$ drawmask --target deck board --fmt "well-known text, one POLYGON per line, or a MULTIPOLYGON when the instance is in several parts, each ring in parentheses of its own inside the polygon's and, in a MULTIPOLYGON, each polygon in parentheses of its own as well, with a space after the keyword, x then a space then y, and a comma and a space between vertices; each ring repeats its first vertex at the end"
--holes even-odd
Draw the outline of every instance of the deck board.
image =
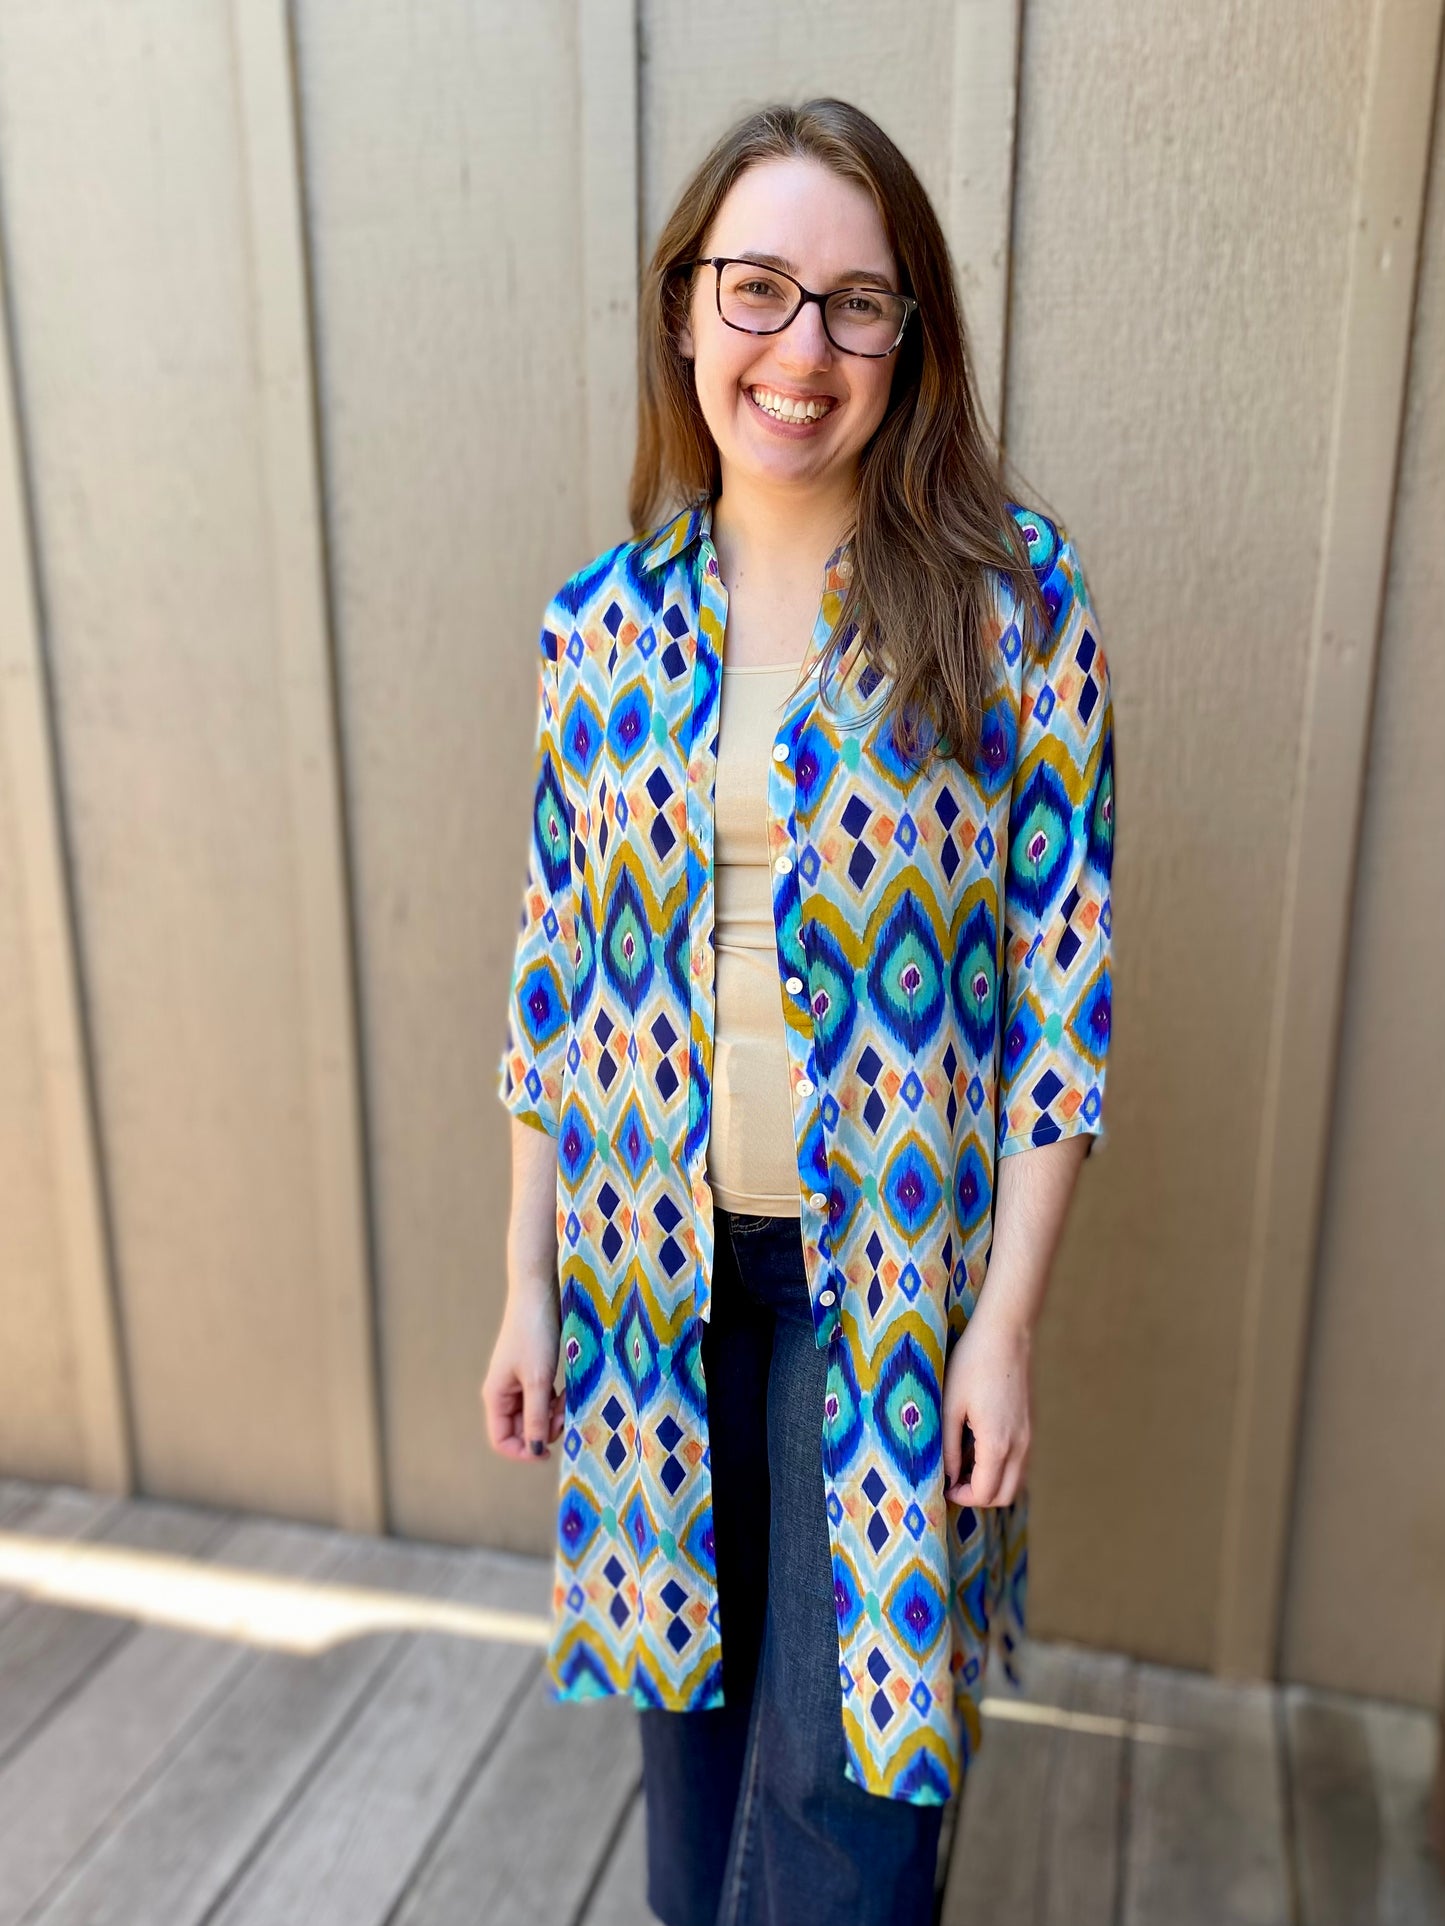
POLYGON ((1426 1846, 1426 1802, 1435 1748, 1428 1722, 1413 1711, 1361 1701, 1337 1694, 1292 1685, 1285 1691, 1285 1715, 1289 1737, 1290 1779, 1303 1926, 1438 1926, 1445 1917, 1445 1880, 1426 1846))
MULTIPOLYGON (((625 1698, 574 1707, 551 1699, 537 1639, 550 1607, 551 1560, 355 1536, 306 1525, 0 1479, 0 1532, 120 1553, 179 1555, 220 1582, 220 1623, 131 1602, 145 1621, 82 1604, 0 1590, 0 1860, 0 1926, 442 1926, 647 1926, 645 1821, 636 1720, 625 1698), (300 1581, 305 1600, 334 1597, 334 1586, 380 1588, 409 1614, 409 1598, 522 1613, 528 1622, 510 1637, 490 1623, 361 1631, 316 1651, 288 1648, 233 1620, 228 1580, 250 1572, 300 1581)), ((944 1862, 943 1926, 1445 1926, 1441 1873, 1425 1846, 1426 1806, 1438 1739, 1434 1714, 1297 1687, 1242 1686, 1071 1645, 1030 1642, 1022 1692, 988 1696, 984 1748, 970 1773, 944 1862)))
POLYGON ((1135 1720, 1158 1735, 1131 1740, 1128 1842, 1124 1862, 1123 1926, 1293 1926, 1292 1883, 1285 1842, 1285 1815, 1275 1691, 1265 1685, 1229 1683, 1190 1672, 1140 1664, 1135 1680, 1135 1720))
MULTIPOLYGON (((12 1487, 14 1502, 8 1516, 0 1520, 0 1530, 22 1532, 29 1536, 67 1541, 92 1536, 107 1523, 124 1515, 128 1508, 122 1501, 70 1487, 12 1487)), ((22 1594, 12 1589, 0 1587, 0 1629, 31 1602, 22 1594)))
POLYGON ((1118 1654, 1074 1650, 1066 1709, 1077 1721, 1059 1732, 1039 1926, 1111 1926, 1117 1915, 1121 1869, 1122 1807, 1129 1742, 1124 1728, 1133 1713, 1134 1662, 1118 1654))
MULTIPOLYGON (((17 1604, 0 1630, 0 1768, 56 1704, 133 1632, 131 1622, 102 1611, 76 1610, 33 1598, 17 1604)), ((197 1554, 228 1527, 224 1515, 197 1508, 140 1503, 102 1517, 85 1536, 90 1542, 134 1550, 176 1554, 197 1554)))
POLYGON ((644 1926, 655 1918, 646 1904, 646 1846, 645 1809, 639 1786, 578 1926, 644 1926))
MULTIPOLYGON (((236 1670, 203 1719, 81 1866, 65 1879, 35 1920, 45 1926, 134 1926, 137 1921, 165 1922, 165 1926, 198 1926, 302 1787, 320 1755, 338 1739, 383 1668, 400 1658, 400 1634, 372 1634, 312 1654, 272 1649, 256 1651, 236 1670)), ((328 1575, 352 1585, 404 1584, 407 1553, 380 1541, 349 1545, 328 1575)))
MULTIPOLYGON (((239 1642, 157 1624, 137 1627, 0 1773, 0 1926, 16 1926, 116 1819, 253 1653, 239 1642)), ((339 1554, 335 1540, 286 1523, 246 1519, 208 1547, 201 1557, 252 1571, 293 1576, 314 1575, 339 1554)))
POLYGON ((1129 1661, 1068 1645, 1032 1642, 1026 1656, 1022 1690, 985 1698, 985 1741, 965 1780, 941 1916, 944 1926, 1112 1926, 1118 1875, 1116 1822, 1123 1739, 1111 1726, 1122 1715, 1129 1661), (1033 1718, 1010 1715, 1031 1710, 1044 1716, 1033 1718))
MULTIPOLYGON (((284 1821, 208 1926, 274 1926, 277 1921, 305 1920, 308 1926, 386 1926, 432 1839, 440 1832, 469 1775, 505 1730, 518 1699, 542 1662, 536 1648, 436 1632, 409 1635, 398 1663, 380 1679, 348 1732, 292 1805, 284 1821)), ((501 1572, 495 1561, 442 1554, 414 1574, 431 1596, 520 1610, 536 1605, 539 1587, 529 1573, 525 1587, 501 1572)))
POLYGON ((640 1746, 631 1702, 616 1697, 583 1705, 558 1703, 547 1696, 545 1673, 537 1671, 501 1743, 490 1754, 397 1915, 396 1926, 474 1926, 483 1913, 489 1926, 552 1926, 577 1918, 626 1818, 642 1774, 640 1746))

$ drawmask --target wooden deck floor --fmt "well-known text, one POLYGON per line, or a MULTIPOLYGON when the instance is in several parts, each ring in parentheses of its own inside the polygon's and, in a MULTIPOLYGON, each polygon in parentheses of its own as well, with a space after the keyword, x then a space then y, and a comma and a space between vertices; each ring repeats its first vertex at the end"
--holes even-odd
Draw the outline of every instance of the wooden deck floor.
MULTIPOLYGON (((642 1813, 634 1715, 624 1702, 559 1707, 546 1698, 540 1656, 551 1571, 545 1561, 350 1536, 296 1524, 151 1501, 112 1502, 71 1488, 0 1481, 0 1926, 523 1926, 645 1926, 642 1813)), ((1422 1839, 1436 1727, 1428 1714, 1292 1688, 1235 1687, 1106 1654, 1034 1642, 1027 1700, 986 1701, 986 1739, 940 1868, 942 1926, 1445 1926, 1445 1896, 1422 1839)))

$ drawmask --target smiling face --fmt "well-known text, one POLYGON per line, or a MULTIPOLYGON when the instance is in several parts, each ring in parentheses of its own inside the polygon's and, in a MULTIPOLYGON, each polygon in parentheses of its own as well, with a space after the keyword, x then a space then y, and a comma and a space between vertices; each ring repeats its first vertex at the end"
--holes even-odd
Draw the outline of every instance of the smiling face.
MULTIPOLYGON (((805 303, 788 327, 772 335, 755 335, 726 325, 717 311, 715 269, 696 269, 686 324, 678 336, 679 350, 693 360, 698 404, 719 451, 725 489, 730 470, 766 487, 830 488, 855 483, 859 456, 886 414, 898 354, 871 358, 845 353, 828 340, 819 304, 805 303)), ((897 268, 878 209, 866 190, 811 159, 790 158, 757 162, 733 182, 698 253, 770 260, 810 289, 827 293, 839 287, 870 284, 900 291, 897 268)))

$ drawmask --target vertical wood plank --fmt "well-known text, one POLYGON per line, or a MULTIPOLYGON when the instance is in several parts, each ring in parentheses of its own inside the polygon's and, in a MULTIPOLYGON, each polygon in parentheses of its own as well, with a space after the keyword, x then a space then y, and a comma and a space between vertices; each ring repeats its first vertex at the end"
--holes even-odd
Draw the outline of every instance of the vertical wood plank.
POLYGON ((0 236, 0 732, 0 749, 9 770, 17 817, 22 915, 28 943, 49 1150, 54 1175, 58 1240, 76 1382, 85 1479, 94 1489, 124 1495, 133 1488, 134 1469, 118 1322, 105 1221, 100 1152, 82 1004, 82 993, 32 548, 3 242, 0 236))
POLYGON ((1239 1369, 1223 1531, 1214 1665, 1224 1676, 1265 1677, 1275 1671, 1304 1354, 1327 1147, 1374 682, 1394 496, 1442 17, 1441 0, 1377 0, 1366 95, 1322 544, 1283 904, 1239 1352, 1239 1369))
POLYGON ((321 1274, 316 1285, 322 1306, 335 1524, 354 1531, 379 1531, 385 1526, 371 1285, 366 1218, 348 856, 344 821, 335 683, 327 605, 293 51, 286 0, 232 0, 232 21, 249 203, 254 341, 271 549, 271 577, 287 730, 287 765, 305 1003, 305 1029, 321 1274))
POLYGON ((949 239, 963 301, 983 415, 1002 440, 1007 348, 1007 328, 1021 0, 956 0, 954 15, 954 57, 947 213, 949 239))
POLYGON ((577 44, 579 66, 582 269, 585 305, 587 524, 589 548, 597 553, 629 535, 626 494, 635 434, 637 288, 639 264, 638 163, 637 0, 579 0, 577 44))

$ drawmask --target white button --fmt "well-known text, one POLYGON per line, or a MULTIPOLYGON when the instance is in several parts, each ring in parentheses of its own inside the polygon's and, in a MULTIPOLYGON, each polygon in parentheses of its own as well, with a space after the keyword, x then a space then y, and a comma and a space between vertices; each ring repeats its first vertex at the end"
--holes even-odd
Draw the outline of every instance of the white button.
POLYGON ((820 1210, 826 1209, 828 1202, 827 1194, 821 1192, 813 1192, 809 1200, 813 1208, 820 1210))
POLYGON ((802 979, 795 975, 787 977, 785 986, 788 991, 795 994, 803 989, 802 979))
POLYGON ((819 1303, 825 1305, 832 1305, 835 1301, 835 1293, 830 1289, 824 1289, 819 1294, 819 1303))
POLYGON ((781 762, 786 761, 789 753, 787 743, 779 742, 774 744, 773 755, 775 760, 781 762))
POLYGON ((793 867, 792 860, 786 856, 782 856, 775 865, 776 873, 782 875, 790 873, 793 867))
POLYGON ((797 1087, 798 1093, 805 1097, 812 1094, 814 1087, 813 1083, 806 1076, 799 1080, 797 1087))

